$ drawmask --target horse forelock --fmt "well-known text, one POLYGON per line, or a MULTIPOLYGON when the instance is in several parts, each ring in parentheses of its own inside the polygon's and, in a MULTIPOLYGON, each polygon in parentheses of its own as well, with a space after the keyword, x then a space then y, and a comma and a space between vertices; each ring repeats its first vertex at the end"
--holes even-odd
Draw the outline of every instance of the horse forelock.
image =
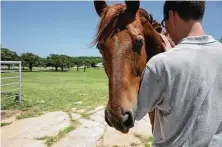
MULTIPOLYGON (((98 42, 102 44, 103 43, 115 33, 118 28, 118 22, 120 21, 121 17, 118 17, 126 10, 126 6, 121 4, 114 4, 114 5, 106 7, 103 11, 102 15, 101 16, 99 24, 98 24, 96 36, 95 40, 93 41, 93 45, 97 44, 98 42)), ((153 27, 155 30, 155 25, 158 23, 153 19, 152 15, 147 13, 145 9, 139 8, 137 15, 141 18, 142 17, 144 17, 153 27)))
POLYGON ((94 44, 98 43, 98 42, 102 43, 106 40, 112 36, 115 31, 115 30, 117 27, 117 22, 119 21, 118 16, 123 13, 126 7, 126 6, 120 4, 116 4, 112 6, 110 6, 104 9, 102 16, 101 14, 101 19, 98 25, 96 38, 94 42, 94 44))

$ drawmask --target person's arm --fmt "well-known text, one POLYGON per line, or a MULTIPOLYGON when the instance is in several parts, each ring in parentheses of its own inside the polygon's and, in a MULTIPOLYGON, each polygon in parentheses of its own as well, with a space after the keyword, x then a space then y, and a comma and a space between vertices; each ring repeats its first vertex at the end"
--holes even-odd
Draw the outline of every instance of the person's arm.
POLYGON ((153 72, 147 65, 145 69, 146 70, 144 70, 138 95, 138 99, 136 116, 136 120, 140 120, 149 112, 153 111, 156 106, 162 101, 162 96, 164 91, 164 87, 163 82, 160 77, 153 72))
MULTIPOLYGON (((163 95, 165 89, 165 85, 164 87, 165 80, 164 82, 159 75, 158 75, 148 66, 149 64, 148 64, 144 70, 138 95, 137 110, 136 115, 136 119, 139 120, 143 118, 147 113, 153 111, 156 106, 162 101, 163 95)), ((166 51, 176 46, 175 45, 169 38, 168 38, 162 34, 160 34, 160 38, 161 37, 163 42, 162 44, 162 48, 166 51)), ((161 64, 159 59, 150 59, 149 63, 150 63, 150 65, 155 65, 158 61, 158 66, 162 65, 161 64)))

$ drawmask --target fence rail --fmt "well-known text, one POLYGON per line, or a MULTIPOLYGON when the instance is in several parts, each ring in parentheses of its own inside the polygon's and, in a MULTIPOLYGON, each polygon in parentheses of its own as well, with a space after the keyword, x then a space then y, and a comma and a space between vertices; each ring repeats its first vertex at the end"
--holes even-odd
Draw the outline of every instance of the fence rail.
POLYGON ((11 90, 1 91, 1 93, 11 93, 9 92, 20 90, 18 89, 13 89, 11 90))
POLYGON ((15 82, 13 83, 9 83, 0 85, 3 87, 3 86, 7 86, 12 85, 19 84, 19 82, 15 82))
POLYGON ((12 77, 5 77, 1 78, 1 80, 8 79, 19 78, 19 76, 14 76, 12 77))
MULTIPOLYGON (((19 103, 21 103, 22 99, 22 95, 21 91, 22 85, 21 80, 22 76, 21 69, 21 61, 0 61, 1 65, 1 94, 9 93, 14 91, 18 91, 18 94, 17 95, 15 94, 14 96, 18 96, 19 99, 19 103), (18 69, 14 70, 2 70, 2 65, 13 65, 16 64, 18 65, 18 69), (7 90, 3 91, 2 88, 3 87, 5 87, 11 85, 15 85, 18 84, 18 88, 14 89, 7 90), (14 72, 18 72, 18 77, 17 75, 15 76, 6 76, 2 77, 2 73, 12 73, 14 72), (7 79, 18 79, 18 82, 12 82, 4 84, 2 84, 4 80, 6 80, 7 79)), ((9 96, 12 97, 12 95, 9 96)))

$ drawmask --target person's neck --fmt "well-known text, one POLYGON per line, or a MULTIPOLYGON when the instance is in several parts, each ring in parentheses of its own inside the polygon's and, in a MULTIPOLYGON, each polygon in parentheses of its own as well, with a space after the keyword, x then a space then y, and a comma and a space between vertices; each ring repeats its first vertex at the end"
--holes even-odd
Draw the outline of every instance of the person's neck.
POLYGON ((199 22, 194 22, 190 25, 190 29, 188 34, 187 37, 194 36, 199 36, 204 35, 204 30, 203 32, 202 24, 199 22))
POLYGON ((180 33, 181 35, 179 36, 179 40, 183 39, 183 38, 195 36, 200 36, 205 34, 202 26, 201 22, 197 21, 190 21, 188 22, 181 27, 182 29, 181 28, 181 33, 180 33))

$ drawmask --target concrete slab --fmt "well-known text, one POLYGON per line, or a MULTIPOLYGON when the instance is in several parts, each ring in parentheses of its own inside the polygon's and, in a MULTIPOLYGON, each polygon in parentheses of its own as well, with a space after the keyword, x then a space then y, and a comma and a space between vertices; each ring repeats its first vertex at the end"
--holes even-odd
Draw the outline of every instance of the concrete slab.
POLYGON ((64 112, 58 111, 60 112, 50 112, 38 117, 30 118, 18 120, 7 126, 2 127, 1 130, 1 135, 2 147, 17 146, 29 147, 32 146, 45 146, 42 140, 36 140, 35 138, 43 137, 44 136, 53 136, 57 134, 61 129, 63 129, 71 124, 70 121, 69 116, 64 112))

